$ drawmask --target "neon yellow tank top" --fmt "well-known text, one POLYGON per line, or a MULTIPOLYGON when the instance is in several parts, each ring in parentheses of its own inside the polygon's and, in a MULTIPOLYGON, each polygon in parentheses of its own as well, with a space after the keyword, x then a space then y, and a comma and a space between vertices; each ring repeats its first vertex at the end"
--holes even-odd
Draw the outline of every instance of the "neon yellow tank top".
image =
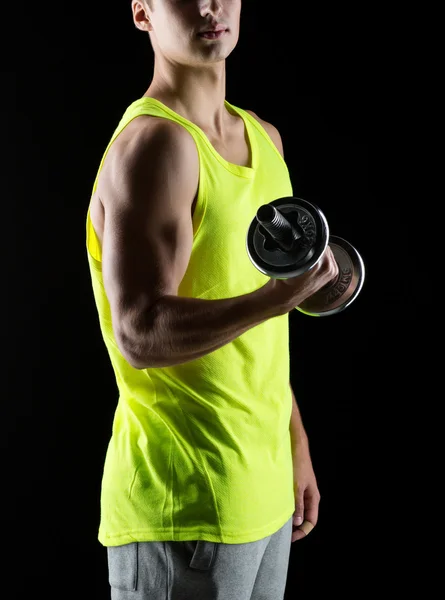
MULTIPOLYGON (((88 208, 86 222, 87 254, 100 328, 116 377, 118 398, 102 477, 98 539, 103 546, 114 546, 137 541, 179 541, 202 540, 232 544, 252 542, 271 535, 284 525, 294 512, 293 472, 289 426, 292 409, 292 397, 289 385, 289 314, 270 319, 246 332, 232 342, 201 358, 177 366, 139 370, 132 368, 119 351, 112 329, 110 308, 103 285, 100 243, 93 229, 88 208)), ((230 163, 217 152, 201 129, 157 100, 144 97, 136 100, 125 111, 103 155, 93 187, 94 194, 101 168, 110 145, 132 119, 140 115, 150 115, 172 120, 184 126, 196 141, 200 164, 199 190, 193 220, 194 241, 189 264, 177 295, 205 299, 221 299, 247 294, 265 285, 269 278, 254 268, 247 254, 246 239, 248 228, 259 207, 278 198, 293 195, 287 165, 264 128, 249 113, 226 102, 226 109, 244 120, 253 159, 250 168, 230 163)))

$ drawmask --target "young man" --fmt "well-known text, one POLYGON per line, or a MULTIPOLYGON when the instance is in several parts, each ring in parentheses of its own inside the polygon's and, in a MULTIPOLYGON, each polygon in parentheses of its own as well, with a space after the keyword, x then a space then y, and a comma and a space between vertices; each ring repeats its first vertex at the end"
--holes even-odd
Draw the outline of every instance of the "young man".
POLYGON ((116 376, 119 394, 102 482, 99 541, 107 548, 111 597, 116 600, 196 599, 278 600, 284 596, 291 541, 304 537, 317 522, 319 495, 306 437, 289 381, 288 312, 336 276, 337 267, 329 247, 322 260, 309 273, 289 281, 268 279, 251 264, 245 246, 248 228, 259 206, 293 192, 278 130, 251 112, 236 107, 225 100, 225 61, 237 44, 240 27, 241 0, 132 0, 135 27, 149 34, 155 61, 154 76, 145 94, 129 105, 110 140, 98 170, 87 215, 87 254, 102 335, 116 376))

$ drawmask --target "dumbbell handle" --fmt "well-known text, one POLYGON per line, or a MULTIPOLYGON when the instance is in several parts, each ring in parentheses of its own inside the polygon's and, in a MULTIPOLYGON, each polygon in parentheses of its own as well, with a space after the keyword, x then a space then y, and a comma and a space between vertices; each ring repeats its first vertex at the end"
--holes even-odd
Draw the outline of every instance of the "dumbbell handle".
MULTIPOLYGON (((308 241, 303 229, 298 224, 292 225, 285 217, 285 216, 272 205, 268 204, 260 207, 257 212, 256 217, 258 221, 268 232, 273 238, 276 243, 285 251, 290 251, 298 241, 308 241)), ((340 275, 340 273, 325 285, 322 289, 326 289, 331 286, 336 284, 340 275)))
POLYGON ((291 250, 297 241, 302 241, 307 239, 303 230, 299 225, 294 225, 289 222, 280 211, 270 204, 266 204, 259 208, 256 215, 257 220, 272 237, 276 243, 280 246, 282 250, 287 251, 291 250))

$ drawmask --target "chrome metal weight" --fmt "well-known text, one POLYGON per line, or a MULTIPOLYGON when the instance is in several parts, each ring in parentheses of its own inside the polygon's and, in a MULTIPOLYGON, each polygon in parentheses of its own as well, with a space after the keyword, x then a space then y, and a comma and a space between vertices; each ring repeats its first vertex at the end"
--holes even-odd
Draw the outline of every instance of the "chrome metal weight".
POLYGON ((341 312, 354 301, 363 286, 365 271, 363 260, 357 250, 343 238, 330 235, 327 221, 321 210, 316 206, 303 199, 294 197, 285 197, 273 201, 260 207, 249 228, 246 241, 247 252, 252 263, 259 271, 272 278, 286 279, 298 276, 310 270, 319 261, 329 244, 339 267, 339 276, 308 298, 300 305, 295 308, 309 316, 327 316, 341 312))

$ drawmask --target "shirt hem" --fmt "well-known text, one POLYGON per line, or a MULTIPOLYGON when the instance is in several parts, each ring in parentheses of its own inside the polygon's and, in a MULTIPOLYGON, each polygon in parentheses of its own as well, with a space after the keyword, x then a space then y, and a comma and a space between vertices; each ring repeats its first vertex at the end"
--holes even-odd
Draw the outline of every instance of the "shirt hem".
POLYGON ((226 532, 221 533, 219 528, 217 533, 213 531, 218 528, 205 529, 189 528, 183 527, 177 532, 165 528, 153 529, 148 528, 136 530, 128 530, 119 534, 108 534, 101 529, 99 531, 98 540, 104 546, 118 546, 136 542, 191 541, 196 541, 200 540, 218 543, 233 544, 256 542, 275 533, 284 526, 293 515, 293 513, 286 512, 286 517, 281 517, 265 527, 242 534, 226 532))

